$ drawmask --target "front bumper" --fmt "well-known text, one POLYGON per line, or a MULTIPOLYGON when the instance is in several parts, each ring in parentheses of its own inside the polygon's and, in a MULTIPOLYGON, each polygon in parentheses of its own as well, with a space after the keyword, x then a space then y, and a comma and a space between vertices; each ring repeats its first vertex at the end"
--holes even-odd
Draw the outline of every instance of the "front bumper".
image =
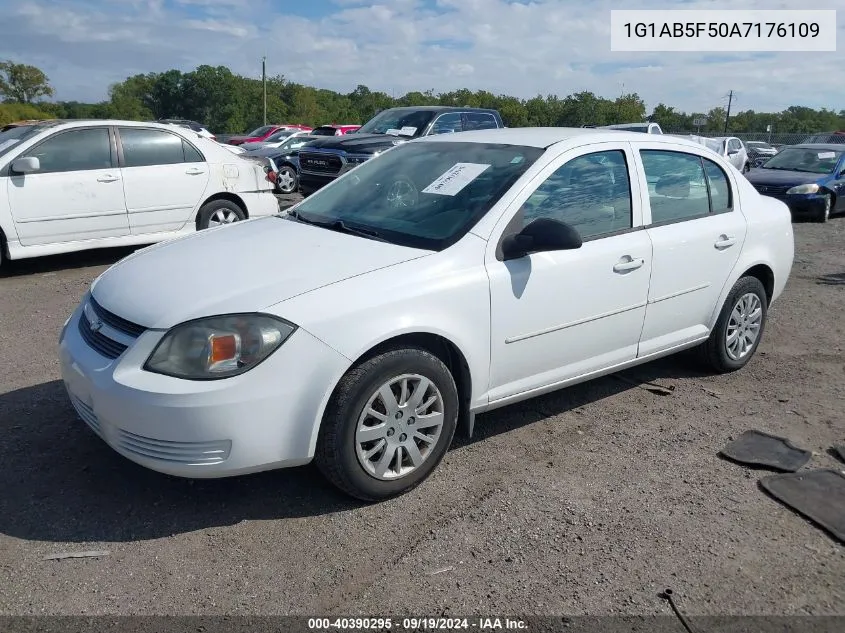
POLYGON ((147 329, 117 359, 110 359, 91 348, 82 337, 79 328, 82 308, 76 310, 63 329, 58 348, 62 377, 74 408, 91 429, 119 454, 143 466, 170 475, 195 478, 214 478, 300 465, 309 462, 313 457, 320 416, 328 393, 348 365, 348 360, 300 328, 273 355, 252 370, 234 378, 210 381, 190 381, 147 372, 140 368, 165 332, 147 329))
POLYGON ((784 194, 776 197, 787 205, 794 215, 805 215, 810 214, 815 215, 823 213, 828 196, 825 194, 820 194, 784 194))

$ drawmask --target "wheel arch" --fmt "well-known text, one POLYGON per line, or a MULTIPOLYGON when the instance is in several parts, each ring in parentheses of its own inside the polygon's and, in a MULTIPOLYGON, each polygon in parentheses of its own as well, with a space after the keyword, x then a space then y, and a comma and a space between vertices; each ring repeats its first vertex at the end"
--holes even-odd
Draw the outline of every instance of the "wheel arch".
POLYGON ((767 300, 767 304, 771 304, 775 294, 776 282, 775 273, 771 265, 765 261, 753 261, 748 263, 739 263, 734 269, 733 273, 726 282, 718 301, 711 315, 709 322, 709 328, 712 331, 731 290, 738 280, 744 277, 749 276, 754 277, 760 280, 765 290, 767 300))
POLYGON ((227 200, 237 205, 242 211, 244 213, 245 219, 249 219, 249 214, 247 206, 241 197, 231 192, 224 191, 222 192, 218 192, 208 197, 199 205, 195 219, 195 224, 199 227, 200 214, 203 207, 209 203, 218 200, 227 200))
POLYGON ((472 374, 465 354, 455 342, 441 333, 419 330, 394 334, 381 340, 371 342, 348 366, 335 380, 320 406, 314 426, 309 453, 313 455, 316 448, 316 444, 326 411, 342 380, 351 370, 377 355, 392 349, 413 347, 422 349, 434 355, 446 365, 455 380, 459 398, 458 430, 471 437, 474 425, 474 415, 470 410, 472 387, 472 374))

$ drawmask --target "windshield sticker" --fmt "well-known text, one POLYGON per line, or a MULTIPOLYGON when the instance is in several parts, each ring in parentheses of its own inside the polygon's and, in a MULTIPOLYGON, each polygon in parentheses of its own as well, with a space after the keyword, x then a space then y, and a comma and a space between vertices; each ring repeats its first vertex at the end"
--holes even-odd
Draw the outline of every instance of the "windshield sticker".
POLYGON ((836 154, 835 152, 831 151, 827 152, 819 152, 818 154, 818 158, 821 159, 826 159, 835 158, 836 154))
POLYGON ((0 151, 4 150, 14 145, 19 142, 19 139, 11 139, 1 143, 0 144, 0 151))
POLYGON ((414 136, 419 128, 411 126, 403 126, 399 131, 400 134, 404 136, 414 136))
POLYGON ((401 134, 401 129, 391 128, 387 130, 386 130, 385 134, 397 136, 401 134))
POLYGON ((423 190, 421 191, 425 193, 454 196, 479 176, 483 172, 491 166, 490 164, 462 163, 457 163, 423 190))
POLYGON ((518 155, 513 158, 510 162, 512 164, 519 164, 524 161, 524 156, 518 155))

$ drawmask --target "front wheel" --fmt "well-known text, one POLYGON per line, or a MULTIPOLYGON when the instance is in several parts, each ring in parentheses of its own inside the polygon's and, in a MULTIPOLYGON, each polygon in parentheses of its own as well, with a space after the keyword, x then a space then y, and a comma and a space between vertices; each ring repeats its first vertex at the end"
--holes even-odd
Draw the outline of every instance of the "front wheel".
POLYGON ((408 492, 427 478, 446 454, 455 432, 458 415, 458 395, 453 376, 441 360, 427 351, 416 348, 400 348, 387 351, 370 359, 349 371, 340 382, 329 404, 321 425, 315 458, 317 466, 327 479, 349 495, 365 501, 377 501, 408 492))
POLYGON ((768 301, 765 289, 760 280, 754 277, 747 276, 739 279, 729 293, 715 326, 709 338, 699 348, 701 358, 710 369, 720 373, 735 371, 745 366, 754 355, 762 337, 767 317, 768 301))
POLYGON ((829 218, 832 207, 832 199, 830 195, 826 195, 824 199, 823 206, 817 211, 815 216, 815 220, 820 223, 825 223, 829 218))

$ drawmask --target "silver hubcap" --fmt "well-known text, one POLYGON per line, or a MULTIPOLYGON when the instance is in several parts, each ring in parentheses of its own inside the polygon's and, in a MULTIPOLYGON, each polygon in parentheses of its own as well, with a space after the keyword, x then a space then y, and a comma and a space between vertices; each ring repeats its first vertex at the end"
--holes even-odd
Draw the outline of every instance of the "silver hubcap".
POLYGON ((358 461, 370 475, 381 480, 394 480, 408 475, 421 466, 430 456, 442 432, 445 417, 443 399, 439 390, 427 377, 414 374, 405 374, 392 379, 381 386, 372 394, 358 420, 355 438, 358 461))
POLYGON ((755 293, 747 293, 738 300, 733 309, 729 320, 726 335, 726 350, 729 357, 733 360, 740 360, 748 355, 759 337, 763 314, 761 301, 755 293))
POLYGON ((417 201, 417 192, 414 186, 409 182, 400 180, 393 183, 387 195, 387 200, 389 205, 394 208, 409 208, 415 206, 417 201))
POLYGON ((278 184, 280 189, 286 192, 290 191, 293 187, 294 183, 294 178, 290 170, 284 169, 282 171, 278 172, 277 179, 278 184))
POLYGON ((239 220, 238 215, 233 211, 229 209, 222 209, 222 208, 215 211, 211 216, 209 220, 209 227, 219 226, 225 224, 230 224, 239 220))
POLYGON ((831 208, 831 200, 830 196, 827 196, 825 200, 824 215, 825 219, 828 219, 829 217, 830 212, 831 208))

